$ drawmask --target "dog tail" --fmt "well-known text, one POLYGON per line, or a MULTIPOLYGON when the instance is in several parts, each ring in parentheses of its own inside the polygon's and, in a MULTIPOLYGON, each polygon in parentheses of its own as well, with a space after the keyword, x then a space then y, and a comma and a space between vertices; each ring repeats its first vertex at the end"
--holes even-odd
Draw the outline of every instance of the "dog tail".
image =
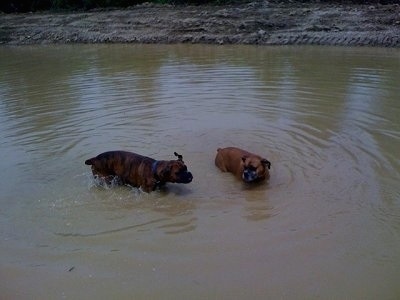
POLYGON ((91 158, 85 161, 86 166, 87 165, 93 165, 94 161, 93 163, 94 158, 91 158))

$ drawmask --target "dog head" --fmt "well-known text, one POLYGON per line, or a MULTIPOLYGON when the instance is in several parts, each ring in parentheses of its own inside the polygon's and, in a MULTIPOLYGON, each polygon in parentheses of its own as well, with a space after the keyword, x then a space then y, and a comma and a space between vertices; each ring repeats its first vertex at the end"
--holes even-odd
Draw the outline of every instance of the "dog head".
POLYGON ((265 179, 269 179, 269 170, 271 166, 271 163, 266 159, 256 156, 243 156, 242 159, 243 169, 242 178, 244 182, 248 183, 260 181, 265 179))
POLYGON ((178 157, 178 160, 164 161, 163 162, 160 167, 161 169, 158 174, 159 179, 164 182, 181 183, 185 184, 190 183, 193 179, 192 173, 188 171, 187 167, 184 163, 182 155, 175 152, 174 151, 174 155, 178 157))

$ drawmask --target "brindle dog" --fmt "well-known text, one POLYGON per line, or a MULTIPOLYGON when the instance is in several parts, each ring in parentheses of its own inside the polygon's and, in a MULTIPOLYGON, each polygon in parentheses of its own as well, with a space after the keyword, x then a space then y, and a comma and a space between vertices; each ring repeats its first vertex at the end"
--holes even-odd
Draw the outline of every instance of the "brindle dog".
POLYGON ((129 152, 123 151, 110 151, 102 153, 95 157, 89 159, 85 161, 85 165, 91 165, 93 175, 103 179, 108 183, 115 179, 120 183, 140 188, 147 193, 153 191, 158 187, 165 185, 167 182, 176 183, 182 183, 186 184, 191 182, 193 178, 192 174, 187 169, 186 165, 184 164, 182 155, 174 152, 174 155, 177 156, 177 160, 156 160, 152 158, 129 152))

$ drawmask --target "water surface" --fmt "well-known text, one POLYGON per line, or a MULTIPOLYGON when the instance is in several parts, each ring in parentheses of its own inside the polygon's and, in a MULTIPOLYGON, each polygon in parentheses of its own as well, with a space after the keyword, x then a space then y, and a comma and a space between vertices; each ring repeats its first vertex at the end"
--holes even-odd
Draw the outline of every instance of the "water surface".
POLYGON ((306 47, 100 45, 65 46, 0 47, 0 149, 2 177, 0 184, 0 291, 4 299, 60 298, 133 299, 253 299, 277 298, 318 299, 395 299, 399 297, 400 259, 400 100, 400 54, 399 49, 306 47), (148 194, 127 187, 103 188, 96 186, 84 160, 104 151, 123 149, 162 159, 174 159, 173 151, 181 153, 195 179, 188 185, 168 185, 168 189, 148 194), (265 184, 248 188, 229 174, 220 173, 214 165, 215 149, 226 146, 238 146, 260 154, 272 162, 271 179, 265 184))

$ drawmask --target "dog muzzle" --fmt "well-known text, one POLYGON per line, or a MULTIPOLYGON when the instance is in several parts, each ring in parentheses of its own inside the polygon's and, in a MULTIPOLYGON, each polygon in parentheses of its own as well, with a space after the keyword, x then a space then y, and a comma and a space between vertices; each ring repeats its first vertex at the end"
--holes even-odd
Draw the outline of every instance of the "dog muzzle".
POLYGON ((183 171, 185 172, 181 172, 178 177, 176 182, 178 183, 182 183, 185 184, 190 183, 193 179, 192 173, 187 171, 183 171))
POLYGON ((258 176, 256 170, 245 169, 243 172, 242 177, 243 180, 247 183, 253 182, 257 180, 258 178, 258 176))

